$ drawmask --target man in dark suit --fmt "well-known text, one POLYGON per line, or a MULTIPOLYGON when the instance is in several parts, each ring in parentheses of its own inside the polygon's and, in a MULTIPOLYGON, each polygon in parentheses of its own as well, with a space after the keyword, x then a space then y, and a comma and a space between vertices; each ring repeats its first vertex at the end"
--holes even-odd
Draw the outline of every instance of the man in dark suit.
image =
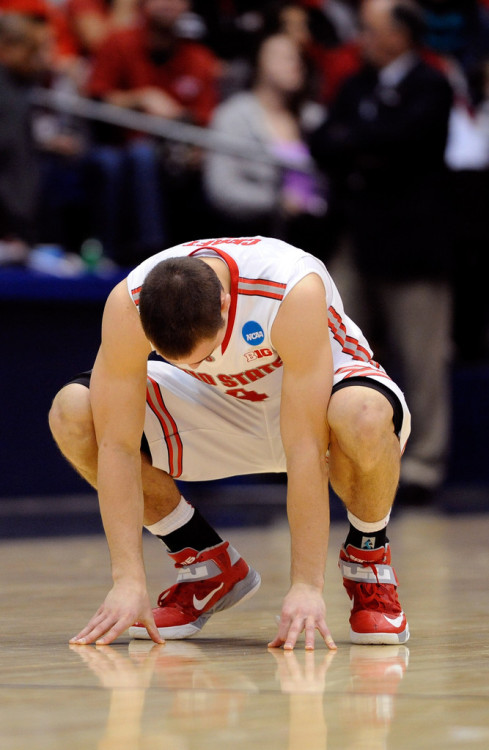
MULTIPOLYGON (((348 234, 350 251, 349 278, 341 282, 341 269, 335 271, 348 313, 367 329, 372 318, 381 323, 379 330, 407 396, 413 416, 412 437, 403 461, 400 495, 411 502, 426 503, 443 480, 449 433, 449 372, 451 313, 450 269, 451 265, 449 211, 444 156, 452 97, 451 88, 443 75, 421 59, 419 48, 423 32, 423 19, 418 6, 408 0, 366 0, 362 8, 360 41, 366 64, 343 84, 327 120, 313 136, 311 146, 314 158, 330 175, 333 203, 338 206, 348 234), (361 282, 364 298, 352 286, 361 282)), ((345 267, 343 253, 337 260, 345 267)), ((375 332, 368 330, 367 334, 375 339, 375 332)))

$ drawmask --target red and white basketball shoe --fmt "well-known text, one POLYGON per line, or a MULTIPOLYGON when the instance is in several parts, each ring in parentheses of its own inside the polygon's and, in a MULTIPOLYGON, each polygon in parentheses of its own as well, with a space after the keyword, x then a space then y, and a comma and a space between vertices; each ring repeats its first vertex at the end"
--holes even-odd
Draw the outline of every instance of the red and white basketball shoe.
POLYGON ((391 558, 390 548, 387 543, 385 547, 369 550, 357 548, 351 545, 341 549, 339 563, 343 578, 343 584, 352 602, 352 609, 350 617, 350 640, 356 644, 404 644, 409 638, 409 628, 406 617, 399 602, 396 589, 398 582, 394 569, 390 566, 391 558))
MULTIPOLYGON (((176 553, 169 553, 175 562, 178 573, 176 584, 161 593, 158 600, 158 607, 153 610, 156 625, 161 636, 166 639, 179 639, 191 637, 201 630, 211 615, 235 605, 252 596, 260 586, 261 580, 260 575, 248 565, 227 541, 199 552, 191 548, 186 548, 176 553)), ((135 623, 129 630, 131 638, 149 639, 150 637, 145 627, 139 623, 135 623)))

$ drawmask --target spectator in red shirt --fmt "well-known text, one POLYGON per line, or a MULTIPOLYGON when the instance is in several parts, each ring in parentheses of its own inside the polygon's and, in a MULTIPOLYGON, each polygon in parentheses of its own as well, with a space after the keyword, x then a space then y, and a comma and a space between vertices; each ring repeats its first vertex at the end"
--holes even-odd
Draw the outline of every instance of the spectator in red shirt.
POLYGON ((185 118, 202 125, 207 124, 217 101, 217 85, 218 61, 212 53, 202 45, 180 39, 175 35, 174 28, 178 18, 189 8, 188 0, 142 0, 142 22, 130 28, 113 33, 102 45, 96 57, 93 73, 89 85, 89 93, 93 96, 123 107, 135 108, 151 114, 173 119, 185 118))
MULTIPOLYGON (((189 0, 142 0, 140 22, 132 27, 112 33, 101 45, 96 56, 87 91, 91 96, 120 107, 135 109, 153 115, 174 120, 186 120, 201 125, 207 124, 217 101, 217 84, 218 62, 216 57, 202 45, 180 39, 175 32, 175 24, 189 8, 189 0)), ((122 217, 131 217, 136 236, 133 246, 139 256, 161 249, 165 243, 176 238, 168 234, 168 223, 164 218, 163 205, 174 198, 176 187, 174 179, 165 198, 162 187, 162 160, 158 156, 158 146, 153 140, 125 132, 122 145, 114 139, 112 130, 111 138, 93 149, 92 158, 102 177, 95 182, 102 191, 96 204, 104 207, 99 234, 107 253, 121 262, 121 237, 127 237, 127 228, 122 225, 122 217), (129 193, 129 207, 122 207, 123 190, 129 193)), ((171 227, 179 222, 173 202, 166 213, 171 217, 171 227)), ((199 193, 198 176, 190 188, 199 193)), ((138 257, 122 257, 123 262, 134 262, 138 257)), ((189 189, 188 180, 184 180, 185 190, 189 189)))
POLYGON ((127 27, 134 23, 138 10, 138 0, 67 0, 65 7, 65 15, 70 28, 77 42, 80 52, 88 57, 92 56, 111 32, 121 28, 127 27))
POLYGON ((52 53, 51 67, 55 70, 64 70, 77 53, 75 40, 68 27, 62 10, 52 0, 0 0, 0 12, 14 13, 49 23, 50 30, 54 40, 54 45, 52 53))

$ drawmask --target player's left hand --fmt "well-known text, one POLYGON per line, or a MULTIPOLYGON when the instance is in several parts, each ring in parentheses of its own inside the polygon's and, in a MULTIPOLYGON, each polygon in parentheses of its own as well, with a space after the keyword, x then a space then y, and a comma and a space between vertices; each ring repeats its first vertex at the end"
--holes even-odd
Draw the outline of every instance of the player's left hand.
POLYGON ((121 581, 114 584, 100 607, 82 631, 70 639, 70 643, 76 645, 85 645, 95 642, 100 645, 107 645, 111 643, 136 621, 145 625, 152 640, 158 643, 164 643, 156 627, 151 608, 149 596, 144 585, 134 585, 129 582, 121 581))
POLYGON ((316 587, 302 583, 297 583, 292 585, 284 600, 277 635, 268 645, 271 649, 283 646, 286 651, 294 648, 300 634, 305 631, 305 649, 314 650, 315 632, 317 629, 328 647, 333 650, 337 648, 331 635, 325 619, 326 609, 322 593, 316 587))

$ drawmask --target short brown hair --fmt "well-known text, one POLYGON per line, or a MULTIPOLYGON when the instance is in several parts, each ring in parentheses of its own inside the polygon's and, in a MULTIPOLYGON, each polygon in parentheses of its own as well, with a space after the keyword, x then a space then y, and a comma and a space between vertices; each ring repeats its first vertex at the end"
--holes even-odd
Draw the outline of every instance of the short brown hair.
POLYGON ((203 340, 215 338, 224 324, 221 312, 221 298, 222 286, 217 275, 208 264, 200 259, 186 256, 167 259, 157 264, 149 273, 143 283, 140 295, 139 309, 142 326, 147 337, 160 354, 169 358, 179 359, 189 354, 203 340))
POLYGON ((411 44, 416 47, 421 45, 426 31, 426 24, 424 11, 419 5, 411 0, 398 0, 393 3, 392 12, 392 21, 408 35, 411 44))

